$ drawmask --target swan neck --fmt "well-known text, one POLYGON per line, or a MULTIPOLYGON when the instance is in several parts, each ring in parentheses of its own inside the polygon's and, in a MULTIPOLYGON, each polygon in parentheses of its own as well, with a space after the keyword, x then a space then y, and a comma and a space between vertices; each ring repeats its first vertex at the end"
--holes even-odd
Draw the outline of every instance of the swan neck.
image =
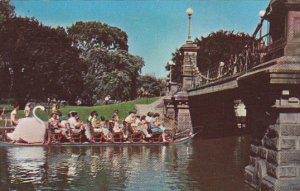
POLYGON ((33 109, 33 114, 34 118, 38 120, 40 123, 44 125, 44 123, 36 114, 36 110, 38 109, 42 109, 38 106, 33 109))

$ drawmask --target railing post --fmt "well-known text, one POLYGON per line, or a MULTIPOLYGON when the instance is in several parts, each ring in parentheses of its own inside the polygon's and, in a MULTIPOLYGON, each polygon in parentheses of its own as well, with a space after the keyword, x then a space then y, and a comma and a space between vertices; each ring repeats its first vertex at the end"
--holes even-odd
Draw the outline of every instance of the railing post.
POLYGON ((207 73, 207 83, 209 83, 210 73, 208 68, 207 73))
POLYGON ((248 57, 249 53, 248 55, 249 51, 248 53, 248 48, 247 46, 246 52, 245 65, 245 71, 249 70, 248 69, 248 57))

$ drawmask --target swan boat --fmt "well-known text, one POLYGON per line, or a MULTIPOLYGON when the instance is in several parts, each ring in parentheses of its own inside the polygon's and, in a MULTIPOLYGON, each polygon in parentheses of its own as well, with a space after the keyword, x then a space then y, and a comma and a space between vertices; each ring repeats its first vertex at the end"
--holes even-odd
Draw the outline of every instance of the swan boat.
POLYGON ((16 128, 12 127, 0 127, 0 133, 2 130, 2 135, 0 139, 0 147, 30 147, 34 146, 45 147, 84 147, 107 146, 114 146, 118 145, 122 146, 129 145, 164 145, 181 144, 186 143, 190 141, 194 138, 197 133, 181 138, 175 139, 173 141, 165 142, 107 142, 101 142, 87 143, 75 142, 53 143, 49 144, 44 142, 44 138, 47 127, 46 128, 46 123, 37 117, 36 113, 35 113, 37 109, 45 110, 44 106, 38 106, 33 109, 33 118, 26 118, 22 119, 16 128), (12 138, 16 140, 21 138, 21 139, 26 141, 28 143, 22 143, 15 141, 7 141, 7 137, 12 138), (27 131, 27 137, 23 135, 23 137, 19 137, 23 129, 25 135, 27 131), (35 137, 35 142, 32 142, 32 137, 35 137), (11 131, 14 130, 13 133, 7 133, 7 131, 11 131), (40 135, 36 135, 39 131, 40 135), (35 136, 31 135, 35 132, 35 136))

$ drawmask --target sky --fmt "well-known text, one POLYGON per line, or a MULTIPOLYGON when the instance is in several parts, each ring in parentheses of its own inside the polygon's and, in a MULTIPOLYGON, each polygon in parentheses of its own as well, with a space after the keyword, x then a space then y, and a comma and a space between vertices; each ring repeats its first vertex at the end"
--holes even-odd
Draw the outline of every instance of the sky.
POLYGON ((185 11, 189 7, 193 9, 192 22, 192 37, 194 38, 208 35, 209 33, 220 30, 233 30, 237 32, 253 33, 259 21, 259 11, 264 10, 267 6, 270 0, 109 0, 16 0, 10 0, 15 7, 16 15, 22 16, 34 17, 44 24, 49 25, 54 27, 61 26, 65 27, 70 26, 77 21, 100 21, 120 28, 128 34, 129 53, 144 57, 145 65, 142 71, 143 74, 153 74, 159 77, 166 77, 168 72, 165 69, 166 63, 172 58, 171 53, 183 45, 187 39, 187 34, 188 18, 185 11))

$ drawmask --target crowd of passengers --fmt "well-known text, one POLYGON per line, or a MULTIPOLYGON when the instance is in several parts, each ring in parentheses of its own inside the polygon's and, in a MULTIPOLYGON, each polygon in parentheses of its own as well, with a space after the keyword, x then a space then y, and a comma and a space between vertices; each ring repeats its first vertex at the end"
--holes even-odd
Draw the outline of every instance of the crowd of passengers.
POLYGON ((165 130, 167 129, 163 126, 163 122, 160 117, 159 113, 148 112, 147 115, 139 116, 134 112, 130 112, 128 116, 123 121, 118 115, 118 111, 115 111, 113 115, 111 120, 108 120, 103 117, 99 117, 98 113, 93 110, 87 120, 87 125, 85 125, 81 119, 76 111, 72 111, 68 113, 68 118, 64 119, 60 112, 53 112, 50 119, 48 121, 48 143, 55 141, 53 138, 55 134, 58 135, 67 141, 74 142, 73 136, 80 135, 80 141, 85 142, 96 142, 95 136, 101 135, 102 141, 111 142, 115 141, 114 136, 118 136, 121 141, 129 141, 131 136, 132 135, 137 134, 141 136, 141 141, 146 142, 150 140, 152 136, 156 135, 160 135, 162 142, 167 142, 165 130))

